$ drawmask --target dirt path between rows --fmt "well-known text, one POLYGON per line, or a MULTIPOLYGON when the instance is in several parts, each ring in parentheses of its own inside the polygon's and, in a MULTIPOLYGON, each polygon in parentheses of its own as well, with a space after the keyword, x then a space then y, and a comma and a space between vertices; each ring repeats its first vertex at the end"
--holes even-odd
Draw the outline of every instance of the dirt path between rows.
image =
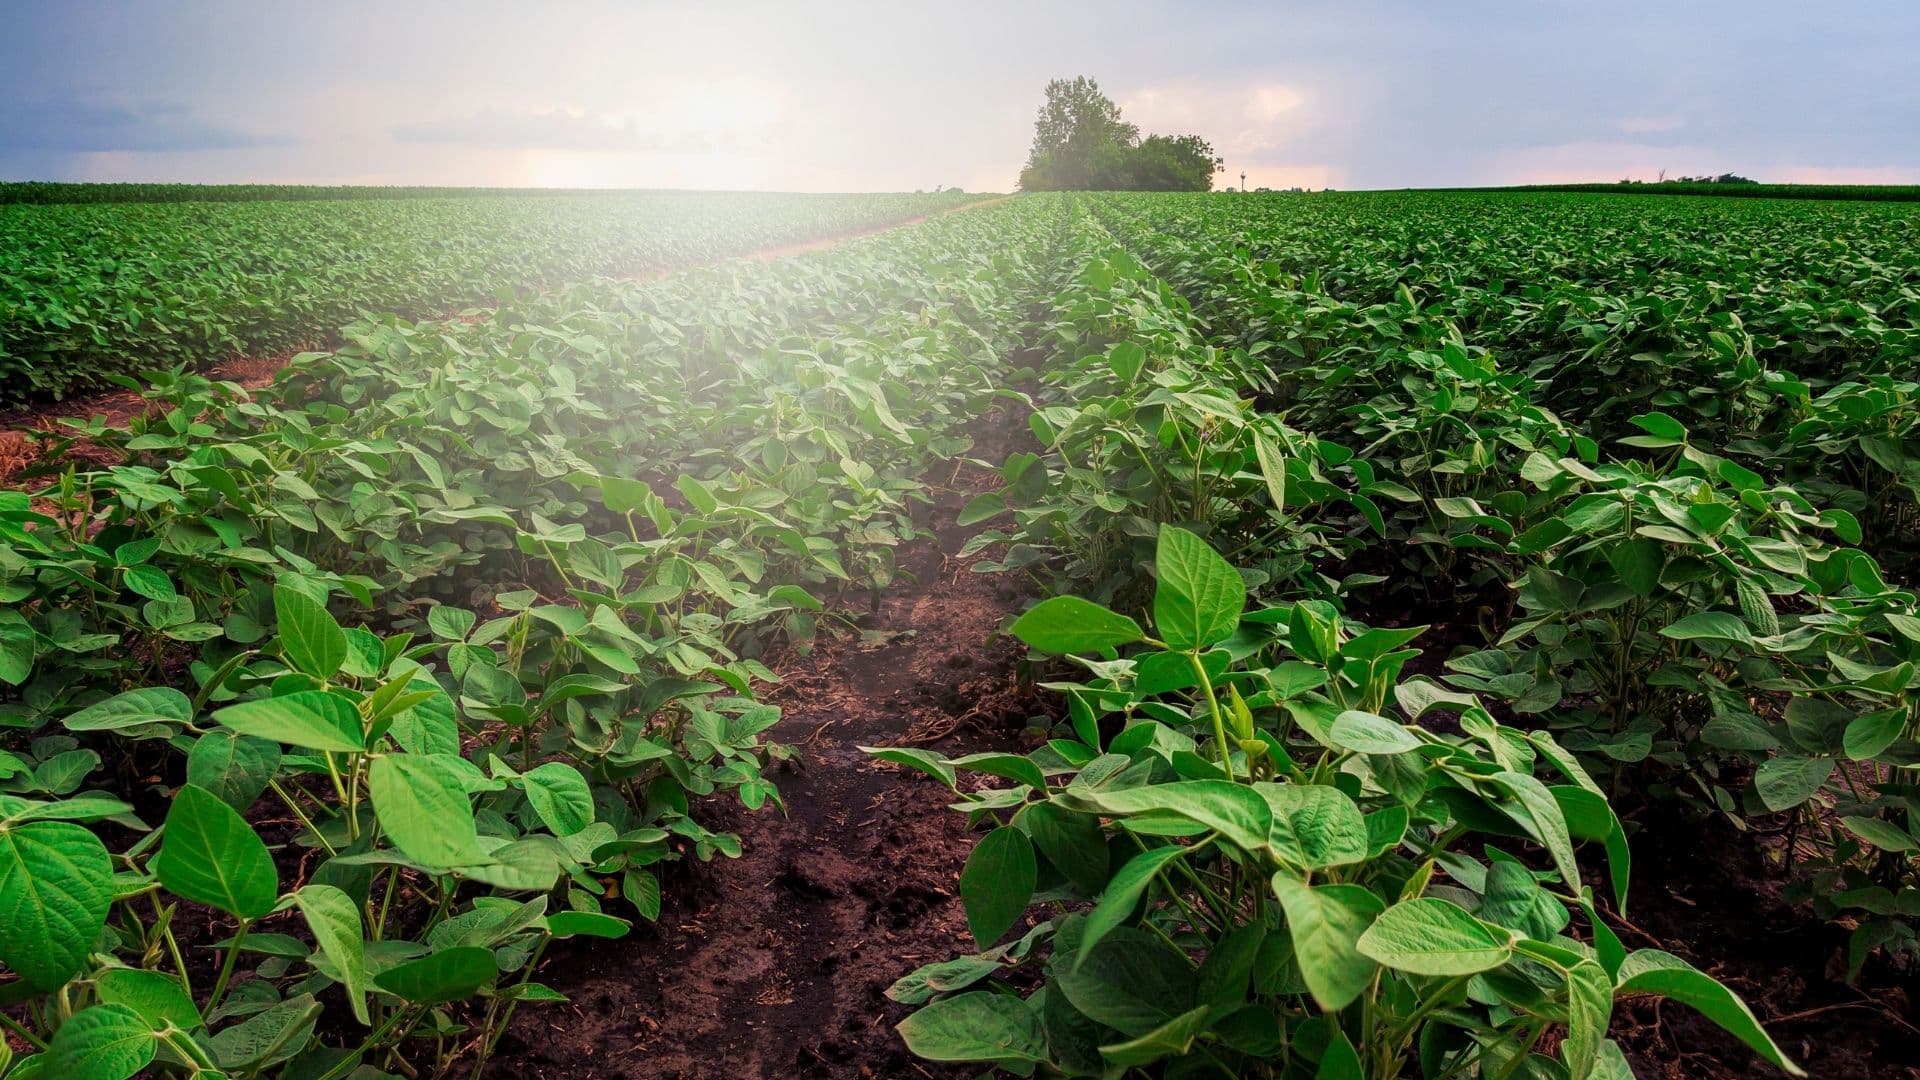
MULTIPOLYGON (((919 774, 873 760, 857 747, 910 741, 950 754, 1013 747, 1040 701, 1017 683, 1018 643, 987 640, 1024 598, 1013 576, 977 573, 955 554, 975 530, 954 524, 968 496, 995 486, 998 475, 968 464, 937 496, 929 521, 933 536, 901 551, 900 563, 912 573, 882 595, 857 636, 822 642, 812 655, 778 665, 784 682, 768 697, 784 711, 768 738, 798 746, 800 769, 777 778, 788 812, 723 810, 712 826, 740 833, 743 857, 670 869, 662 917, 620 941, 570 944, 549 954, 536 978, 570 997, 569 1004, 522 1010, 485 1071, 488 1077, 590 1078, 959 1077, 979 1072, 915 1063, 891 1028, 908 1010, 883 996, 889 984, 919 966, 971 949, 956 884, 969 850, 965 816, 948 808, 952 793, 919 774)), ((1029 444, 1024 419, 1001 407, 974 424, 975 455, 994 462, 1029 444)))
MULTIPOLYGON (((6 485, 41 460, 47 451, 31 433, 72 434, 61 421, 104 417, 110 426, 124 427, 134 417, 159 411, 138 391, 124 389, 80 396, 69 400, 0 411, 0 486, 6 485)), ((764 262, 830 249, 849 241, 916 224, 941 215, 994 206, 1015 198, 1005 195, 981 199, 891 223, 838 232, 807 240, 625 275, 610 275, 617 280, 641 282, 660 280, 671 275, 739 259, 764 262)), ((233 357, 201 369, 199 373, 216 380, 234 382, 249 390, 266 386, 296 353, 289 351, 266 356, 233 357)), ((111 458, 82 439, 65 449, 65 455, 108 464, 111 458)), ((477 305, 437 317, 444 321, 478 321, 493 305, 477 305)), ((579 282, 574 281, 553 287, 557 290, 579 282)))

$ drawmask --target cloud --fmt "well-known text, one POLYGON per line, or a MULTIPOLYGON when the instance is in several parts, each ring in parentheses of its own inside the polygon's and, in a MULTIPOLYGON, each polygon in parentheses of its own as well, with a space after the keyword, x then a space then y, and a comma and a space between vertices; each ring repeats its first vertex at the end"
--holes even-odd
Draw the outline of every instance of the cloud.
POLYGON ((183 105, 167 102, 121 102, 47 99, 26 102, 0 113, 0 147, 76 153, 236 150, 289 145, 293 140, 284 136, 249 132, 205 120, 183 105))
POLYGON ((1685 118, 1678 115, 1666 115, 1664 116, 1648 116, 1628 117, 1617 120, 1614 125, 1617 130, 1626 134, 1644 134, 1667 133, 1677 131, 1686 126, 1685 118))
POLYGON ((1128 120, 1139 125, 1143 133, 1179 134, 1200 133, 1226 158, 1252 158, 1282 147, 1311 124, 1307 93, 1294 85, 1276 81, 1250 81, 1216 82, 1192 77, 1158 82, 1114 95, 1128 120))
POLYGON ((391 129, 395 138, 403 143, 454 144, 503 148, 586 151, 696 153, 726 148, 719 144, 732 141, 733 133, 692 130, 667 130, 646 126, 639 117, 570 110, 489 110, 458 118, 402 124, 391 129))

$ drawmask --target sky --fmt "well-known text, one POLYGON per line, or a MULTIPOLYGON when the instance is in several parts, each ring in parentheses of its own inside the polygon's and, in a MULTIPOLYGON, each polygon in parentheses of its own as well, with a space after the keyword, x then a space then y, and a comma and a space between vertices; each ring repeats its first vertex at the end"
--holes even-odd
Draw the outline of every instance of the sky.
POLYGON ((195 0, 131 3, 0 0, 0 179, 649 187, 834 191, 1013 188, 1048 78, 1092 75, 1144 132, 1202 135, 1227 161, 1223 184, 1360 188, 1510 184, 1732 172, 1767 181, 1920 183, 1920 81, 1911 77, 1920 8, 1913 0, 1584 2, 1553 0, 1325 0, 1319 3, 941 0, 937 3, 696 3, 538 2, 394 3, 195 0))

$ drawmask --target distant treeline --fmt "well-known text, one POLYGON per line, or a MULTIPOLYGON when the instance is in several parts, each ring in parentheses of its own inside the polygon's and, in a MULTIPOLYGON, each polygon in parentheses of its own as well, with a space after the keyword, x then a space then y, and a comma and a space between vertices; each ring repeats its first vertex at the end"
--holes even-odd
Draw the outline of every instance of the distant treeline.
POLYGON ((63 183, 30 181, 26 182, 0 182, 0 204, 30 204, 294 201, 349 199, 404 199, 493 196, 552 196, 622 194, 613 189, 315 185, 134 183, 63 183))
POLYGON ((1843 185, 1742 182, 1732 183, 1690 181, 1642 182, 1623 181, 1612 183, 1549 184, 1500 187, 1444 189, 1440 190, 1507 192, 1565 192, 1795 199, 1881 201, 1920 201, 1920 185, 1843 185))

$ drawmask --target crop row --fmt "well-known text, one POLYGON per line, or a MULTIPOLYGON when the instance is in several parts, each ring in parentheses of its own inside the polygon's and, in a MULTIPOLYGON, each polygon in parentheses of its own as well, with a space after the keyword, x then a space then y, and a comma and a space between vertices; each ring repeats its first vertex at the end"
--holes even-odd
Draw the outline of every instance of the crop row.
POLYGON ((0 406, 66 396, 139 371, 310 347, 364 312, 394 312, 422 318, 589 276, 659 270, 784 243, 893 222, 956 204, 962 196, 880 195, 841 196, 653 193, 592 196, 278 202, 0 206, 0 406))
POLYGON ((43 487, 0 495, 0 682, 18 689, 3 718, 18 736, 0 756, 0 886, 10 915, 0 930, 13 1034, 38 1050, 5 1075, 123 1079, 151 1063, 192 1075, 343 1077, 364 1065, 430 1074, 471 1048, 476 1071, 519 1005, 559 999, 531 977, 550 941, 618 935, 659 911, 663 863, 738 855, 739 838, 702 825, 702 806, 723 795, 755 810, 781 798, 766 770, 791 752, 762 738, 779 717, 755 692, 776 678, 761 659, 771 640, 804 642, 840 605, 891 580, 893 549, 919 535, 920 473, 969 449, 964 424, 994 401, 1049 254, 1058 215, 1024 205, 939 218, 804 259, 722 265, 645 284, 598 282, 522 301, 472 325, 380 318, 347 326, 339 351, 302 356, 258 395, 193 376, 163 382, 160 414, 98 435, 126 464, 61 474, 43 487))
MULTIPOLYGON (((1902 468, 1912 423, 1912 218, 1873 208, 1672 212, 1593 201, 1467 197, 1235 200, 1118 196, 1083 203, 1077 284, 1054 305, 1057 356, 1030 424, 1046 451, 1008 461, 1006 490, 979 499, 968 517, 997 524, 976 545, 1009 544, 996 569, 1026 568, 1074 592, 1025 614, 1012 631, 1039 650, 1081 656, 1060 736, 1020 767, 985 766, 1022 786, 966 798, 996 822, 961 881, 982 952, 927 969, 895 989, 906 1001, 933 1001, 902 1028, 923 1055, 1088 1074, 1170 1060, 1231 1074, 1393 1075, 1415 1059, 1426 1075, 1629 1075, 1604 1031, 1614 995, 1653 992, 1693 1004, 1777 1066, 1793 1068, 1737 999, 1669 954, 1622 951, 1606 919, 1625 912, 1628 844, 1610 801, 1679 800, 1745 828, 1781 825, 1798 895, 1854 929, 1848 967, 1911 965, 1920 896, 1915 596, 1862 543, 1903 569, 1914 499, 1902 468), (1454 647, 1432 674, 1404 676, 1425 626, 1368 627, 1366 610, 1443 619, 1454 647), (1093 901, 1087 916, 1053 914, 1012 947, 997 942, 1033 899, 1093 901), (1021 1001, 992 976, 1039 962, 1045 988, 1021 1001), (1597 896, 1574 861, 1579 840, 1599 843, 1608 865, 1597 896), (1556 1061, 1532 1052, 1556 1024, 1565 1032, 1556 1061), (1528 840, 1546 857, 1522 861, 1494 845, 1528 840)), ((946 780, 968 763, 888 751, 946 780)))

